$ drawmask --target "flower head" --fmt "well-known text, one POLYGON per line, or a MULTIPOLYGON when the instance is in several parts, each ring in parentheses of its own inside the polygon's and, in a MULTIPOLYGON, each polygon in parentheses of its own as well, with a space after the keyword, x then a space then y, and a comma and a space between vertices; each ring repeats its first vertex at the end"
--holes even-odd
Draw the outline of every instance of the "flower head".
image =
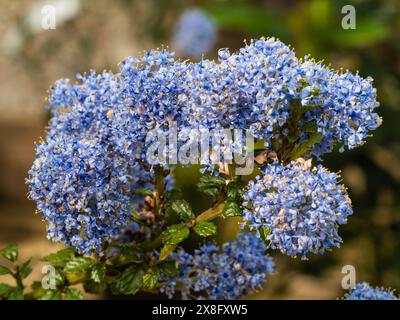
POLYGON ((338 176, 321 166, 310 168, 310 161, 296 161, 284 166, 277 162, 265 167, 261 175, 249 183, 249 187, 244 196, 245 200, 243 204, 245 208, 243 216, 246 226, 253 230, 258 230, 262 228, 267 231, 266 240, 270 242, 272 249, 279 249, 282 253, 292 256, 301 255, 305 260, 307 253, 323 253, 327 250, 339 246, 342 240, 338 234, 338 226, 347 222, 347 217, 352 214, 350 200, 344 187, 338 183, 338 176))
POLYGON ((346 300, 399 300, 399 297, 395 295, 393 290, 389 290, 382 287, 375 287, 377 288, 371 287, 368 283, 365 282, 356 284, 354 288, 349 290, 349 293, 342 297, 346 300))
POLYGON ((236 241, 223 244, 220 252, 219 247, 211 244, 204 245, 197 250, 192 255, 181 249, 172 255, 172 259, 176 261, 180 270, 178 277, 164 277, 164 283, 163 292, 172 297, 178 284, 181 288, 181 292, 184 298, 196 297, 198 299, 236 299, 249 293, 263 284, 266 276, 274 271, 275 265, 270 257, 266 256, 266 246, 262 241, 250 233, 241 233, 236 241))
MULTIPOLYGON (((349 72, 339 74, 321 64, 313 61, 306 57, 305 61, 301 64, 299 72, 302 78, 304 85, 300 92, 300 102, 301 106, 311 106, 310 111, 306 112, 301 120, 300 126, 313 123, 316 127, 316 131, 323 136, 323 139, 313 147, 311 154, 319 157, 332 149, 334 143, 338 143, 343 151, 345 146, 350 149, 363 145, 370 132, 380 126, 382 120, 375 111, 379 104, 376 99, 376 90, 372 85, 372 78, 368 77, 364 79, 357 74, 353 74, 349 72)), ((300 132, 301 140, 308 139, 310 135, 304 132, 300 132)))

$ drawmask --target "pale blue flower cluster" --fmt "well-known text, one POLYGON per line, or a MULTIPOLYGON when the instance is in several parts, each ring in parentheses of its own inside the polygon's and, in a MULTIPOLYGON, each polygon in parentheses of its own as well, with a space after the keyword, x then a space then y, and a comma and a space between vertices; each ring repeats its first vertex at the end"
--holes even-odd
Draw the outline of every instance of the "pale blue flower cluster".
MULTIPOLYGON (((381 123, 381 119, 378 114, 374 113, 374 109, 380 106, 376 99, 376 90, 372 85, 372 78, 369 77, 365 79, 357 75, 348 72, 341 74, 336 73, 323 65, 310 60, 306 57, 305 61, 301 65, 299 73, 304 84, 300 92, 300 100, 302 106, 311 106, 311 109, 305 113, 301 121, 300 127, 311 123, 316 124, 317 132, 323 135, 323 139, 313 147, 312 154, 318 157, 332 149, 334 143, 341 145, 340 151, 344 151, 344 145, 351 149, 363 144, 370 131, 375 130, 381 123)), ((309 134, 301 132, 301 141, 309 139, 309 134)))
POLYGON ((369 133, 380 125, 381 119, 374 111, 380 105, 376 100, 376 92, 370 77, 366 79, 348 72, 340 74, 308 58, 298 59, 292 49, 274 38, 269 38, 252 41, 237 52, 231 53, 225 49, 219 50, 219 62, 206 60, 193 64, 187 80, 187 107, 191 110, 186 114, 191 117, 191 123, 198 123, 209 128, 221 128, 250 129, 255 138, 264 140, 266 146, 270 146, 272 139, 279 141, 291 134, 298 138, 292 143, 299 145, 309 139, 313 133, 323 134, 323 139, 313 147, 309 155, 318 157, 332 149, 334 143, 338 143, 342 148, 346 145, 350 149, 363 144, 369 133), (300 115, 296 132, 290 132, 292 124, 288 121, 299 113, 300 115))
POLYGON ((192 111, 187 113, 192 115, 191 122, 200 124, 210 128, 250 129, 255 138, 269 140, 274 132, 280 135, 279 129, 283 127, 289 116, 289 101, 301 84, 296 77, 297 60, 293 51, 283 43, 272 38, 267 40, 259 40, 247 45, 238 52, 231 55, 227 49, 219 50, 219 63, 206 60, 194 65, 192 75, 188 82, 190 94, 188 104, 192 111))
POLYGON ((183 55, 192 58, 199 58, 206 54, 214 47, 217 37, 217 28, 211 17, 205 12, 199 9, 188 9, 182 13, 178 21, 172 42, 172 46, 174 50, 183 55))
POLYGON ((395 294, 393 290, 386 289, 382 287, 381 288, 377 287, 378 288, 371 287, 368 283, 364 282, 356 284, 354 288, 349 290, 349 293, 342 297, 346 300, 399 300, 399 297, 395 294))
MULTIPOLYGON (((264 141, 266 146, 271 146, 273 140, 284 145, 290 133, 298 140, 290 142, 295 146, 307 141, 312 133, 302 127, 315 125, 314 131, 323 135, 323 139, 305 157, 319 156, 331 149, 334 141, 351 148, 363 143, 369 132, 379 126, 380 118, 373 111, 378 105, 371 80, 350 73, 338 74, 323 66, 308 59, 297 59, 292 49, 274 38, 262 38, 245 45, 240 51, 232 54, 225 50, 219 50, 219 62, 205 60, 195 63, 174 59, 174 54, 163 49, 150 51, 138 58, 129 58, 121 63, 119 72, 90 73, 77 76, 77 84, 67 79, 58 81, 50 90, 49 108, 52 115, 46 139, 37 146, 35 159, 28 178, 30 194, 48 225, 48 238, 76 247, 82 253, 102 252, 102 245, 116 237, 121 228, 130 224, 130 211, 141 202, 133 190, 155 177, 151 167, 146 160, 147 134, 155 128, 167 131, 172 122, 181 130, 204 128, 250 129, 254 137, 264 141), (294 126, 289 120, 300 113, 297 132, 290 132, 294 126)), ((347 199, 335 186, 335 177, 319 168, 312 172, 301 174, 304 184, 281 182, 279 192, 270 193, 276 197, 276 204, 270 208, 272 214, 278 215, 275 209, 287 200, 284 217, 273 221, 256 211, 253 219, 248 211, 244 217, 255 227, 267 222, 273 232, 270 238, 273 244, 290 255, 315 252, 338 245, 340 239, 335 232, 337 224, 343 223, 350 211, 347 199), (293 191, 308 193, 311 187, 312 196, 294 196, 293 191), (299 219, 295 219, 295 214, 290 210, 298 210, 299 219), (313 199, 313 204, 308 207, 308 198, 313 199), (278 226, 284 226, 280 234, 278 226)), ((255 205, 269 203, 261 178, 248 193, 248 200, 254 196, 255 205)), ((285 169, 275 164, 265 170, 282 177, 297 169, 295 164, 285 169)))
POLYGON ((222 299, 236 299, 253 291, 261 287, 266 280, 265 277, 273 272, 275 268, 272 258, 266 255, 266 247, 264 243, 251 233, 240 233, 235 241, 223 244, 221 249, 217 246, 210 244, 204 245, 195 251, 193 255, 189 254, 182 249, 173 254, 172 257, 177 263, 180 271, 178 276, 174 277, 164 277, 165 285, 160 289, 172 299, 178 287, 184 299, 209 299, 213 300, 222 299))
POLYGON ((343 185, 340 185, 338 176, 321 166, 310 168, 309 162, 299 161, 294 161, 285 166, 277 162, 265 167, 261 175, 249 183, 249 187, 244 196, 244 205, 245 209, 243 214, 244 224, 252 230, 259 230, 263 227, 267 234, 266 238, 272 249, 277 249, 290 256, 301 255, 303 259, 307 259, 306 254, 311 253, 323 253, 328 250, 339 246, 342 240, 338 234, 338 226, 347 222, 347 217, 352 214, 351 202, 343 185))

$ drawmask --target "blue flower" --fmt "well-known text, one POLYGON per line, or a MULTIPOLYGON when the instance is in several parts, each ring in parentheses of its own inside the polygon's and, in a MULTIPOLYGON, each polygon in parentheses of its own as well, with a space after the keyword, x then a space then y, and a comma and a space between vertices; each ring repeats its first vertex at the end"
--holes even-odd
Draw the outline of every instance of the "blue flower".
MULTIPOLYGON (((89 254, 94 251, 101 252, 102 244, 112 241, 124 227, 131 223, 129 216, 131 209, 139 206, 142 200, 132 192, 141 185, 140 181, 153 178, 154 174, 146 156, 149 146, 146 142, 149 133, 156 129, 166 134, 173 122, 180 132, 188 132, 192 129, 249 129, 253 136, 270 148, 275 141, 281 146, 294 137, 291 147, 305 143, 317 132, 323 138, 311 148, 305 158, 319 157, 332 149, 334 143, 351 149, 363 144, 371 131, 377 128, 381 121, 375 110, 379 105, 371 79, 348 73, 340 74, 308 58, 298 59, 292 49, 275 38, 262 38, 251 42, 234 54, 222 48, 217 62, 206 60, 194 63, 175 59, 174 54, 164 49, 150 51, 137 58, 131 57, 121 62, 119 73, 110 72, 78 74, 76 84, 67 79, 60 80, 49 90, 48 107, 52 115, 46 139, 36 147, 36 156, 28 177, 30 196, 48 224, 48 238, 77 247, 80 252, 89 254), (299 115, 298 123, 293 125, 292 120, 299 115), (297 128, 297 132, 290 132, 293 127, 297 128)), ((290 255, 320 252, 338 245, 337 225, 344 223, 351 210, 344 190, 337 186, 337 177, 321 168, 300 171, 294 163, 285 168, 276 164, 266 168, 265 174, 272 174, 283 179, 274 193, 263 185, 273 184, 261 178, 251 185, 246 200, 254 200, 255 207, 244 212, 247 222, 255 229, 266 223, 273 232, 269 237, 273 246, 290 255), (259 210, 258 206, 269 202, 268 195, 276 198, 271 206, 259 210), (283 183, 293 172, 299 173, 298 179, 283 183), (301 221, 294 218, 298 213, 301 221), (313 204, 309 208, 309 198, 313 204)), ((220 159, 206 163, 203 169, 212 171, 220 159)), ((186 141, 177 141, 178 149, 186 141)), ((170 146, 161 153, 168 155, 170 146)))
POLYGON ((130 221, 131 210, 139 205, 140 201, 132 192, 142 177, 147 177, 152 174, 146 172, 138 165, 131 167, 100 137, 93 137, 91 141, 86 140, 74 141, 62 136, 53 137, 49 136, 46 141, 37 147, 37 155, 29 174, 30 197, 37 202, 37 208, 42 214, 47 224, 48 238, 57 241, 76 247, 80 253, 89 254, 95 252, 102 253, 103 243, 112 241, 130 221))
MULTIPOLYGON (((376 90, 372 85, 372 78, 369 77, 365 79, 349 72, 339 74, 321 64, 313 61, 306 57, 304 62, 300 65, 300 72, 304 86, 301 91, 301 105, 306 106, 315 105, 301 120, 300 126, 311 123, 315 123, 317 128, 317 132, 323 135, 323 139, 313 147, 311 154, 318 157, 327 152, 331 151, 334 143, 338 143, 341 147, 341 152, 345 147, 352 149, 365 143, 365 139, 370 136, 369 132, 379 127, 382 121, 378 114, 374 112, 379 105, 376 99, 376 90)), ((301 140, 307 140, 310 135, 301 131, 301 140)))
POLYGON ((244 224, 252 230, 266 230, 266 238, 272 249, 279 249, 282 253, 292 256, 301 255, 303 259, 307 259, 306 255, 310 252, 315 253, 323 253, 328 250, 339 246, 342 240, 338 234, 338 226, 347 222, 347 217, 352 214, 351 203, 344 186, 339 184, 339 178, 335 173, 331 173, 320 165, 311 169, 309 161, 294 161, 285 166, 277 162, 265 167, 261 176, 257 177, 255 181, 250 181, 243 205, 245 209, 243 214, 244 224))
POLYGON ((379 287, 375 288, 371 287, 368 283, 364 282, 356 284, 354 288, 349 290, 349 293, 342 297, 346 300, 399 300, 399 297, 395 295, 393 290, 386 289, 382 287, 380 289, 379 287))
POLYGON ((220 299, 236 299, 249 293, 262 286, 266 280, 265 277, 274 271, 275 265, 270 257, 266 256, 266 247, 264 243, 256 237, 250 233, 241 233, 235 241, 223 244, 220 252, 219 247, 211 244, 204 245, 197 250, 192 255, 181 249, 174 253, 171 258, 178 264, 180 272, 177 277, 163 277, 164 284, 161 291, 166 293, 171 299, 175 293, 175 291, 178 285, 183 298, 209 299, 213 300, 220 299))

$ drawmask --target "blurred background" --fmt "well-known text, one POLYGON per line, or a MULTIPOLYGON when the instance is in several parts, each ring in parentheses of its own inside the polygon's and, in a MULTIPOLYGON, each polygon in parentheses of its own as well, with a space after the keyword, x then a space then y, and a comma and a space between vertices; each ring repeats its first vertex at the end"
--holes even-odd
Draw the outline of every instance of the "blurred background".
MULTIPOLYGON (((45 225, 35 213, 35 204, 27 200, 27 191, 24 181, 34 156, 34 142, 44 135, 49 115, 43 107, 48 88, 59 78, 73 78, 77 72, 108 69, 116 71, 118 62, 130 55, 135 56, 148 49, 167 45, 183 58, 201 59, 202 53, 208 58, 216 58, 217 48, 227 47, 234 51, 243 45, 243 40, 264 36, 275 36, 294 47, 299 57, 309 54, 335 67, 374 77, 381 106, 379 111, 384 123, 364 147, 341 154, 332 153, 325 156, 324 164, 333 171, 341 171, 354 205, 354 214, 340 230, 344 242, 341 248, 321 256, 311 256, 309 261, 294 260, 272 252, 278 267, 275 274, 269 278, 265 288, 249 298, 262 299, 335 299, 343 294, 341 287, 343 265, 354 265, 358 281, 367 281, 374 285, 380 285, 400 289, 400 23, 400 2, 396 0, 314 0, 306 1, 284 0, 278 1, 246 0, 220 1, 154 0, 47 0, 0 0, 0 248, 11 242, 19 242, 22 259, 32 256, 38 257, 62 247, 46 240, 45 225), (356 29, 342 29, 342 7, 346 5, 353 5, 356 10, 356 29), (55 30, 51 16, 51 8, 55 9, 55 30)), ((196 170, 177 172, 177 183, 197 208, 204 206, 203 200, 192 185, 199 178, 196 170)), ((229 223, 218 240, 223 241, 234 238, 235 223, 229 223)), ((33 273, 27 280, 40 276, 40 264, 36 258, 33 273)))

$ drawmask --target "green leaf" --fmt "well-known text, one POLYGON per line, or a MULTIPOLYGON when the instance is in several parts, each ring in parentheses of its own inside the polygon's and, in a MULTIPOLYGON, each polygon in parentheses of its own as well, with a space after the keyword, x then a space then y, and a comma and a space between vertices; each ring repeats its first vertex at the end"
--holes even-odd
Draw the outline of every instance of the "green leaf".
POLYGON ((61 293, 59 291, 55 290, 46 290, 45 293, 37 300, 61 300, 61 293))
POLYGON ((183 196, 181 191, 178 189, 173 189, 165 192, 165 197, 168 202, 171 202, 175 200, 182 199, 183 196))
POLYGON ((179 269, 178 269, 176 261, 163 261, 158 265, 162 273, 166 275, 167 276, 177 276, 179 273, 179 269))
POLYGON ((180 218, 180 219, 184 221, 188 221, 194 218, 195 216, 192 210, 190 205, 186 200, 180 199, 181 200, 177 200, 173 201, 171 206, 172 210, 176 212, 180 218))
POLYGON ((88 280, 83 283, 83 286, 86 293, 99 294, 100 294, 106 291, 107 287, 107 285, 105 282, 99 283, 97 283, 92 280, 88 280))
POLYGON ((227 197, 228 199, 233 201, 240 200, 242 199, 244 192, 245 182, 243 181, 235 181, 237 182, 232 182, 228 184, 228 188, 227 197))
POLYGON ((197 234, 203 237, 206 237, 211 236, 216 234, 217 230, 217 229, 216 225, 212 222, 207 221, 203 221, 196 224, 193 229, 197 234))
POLYGON ((7 298, 11 292, 15 290, 16 288, 7 284, 3 283, 0 283, 0 297, 5 298, 7 298))
POLYGON ((264 226, 261 226, 258 230, 260 237, 262 240, 266 241, 268 236, 271 234, 271 230, 263 225, 264 226))
MULTIPOLYGON (((320 105, 316 104, 305 105, 301 105, 301 101, 299 99, 295 99, 290 102, 291 110, 292 114, 291 115, 291 120, 290 122, 297 127, 298 124, 302 116, 307 112, 313 109, 320 107, 320 105)), ((289 136, 287 137, 289 141, 293 143, 294 142, 299 138, 295 135, 293 136, 289 136)), ((318 91, 311 92, 312 96, 318 95, 318 91)), ((306 82, 305 84, 304 82, 304 86, 307 86, 306 82)))
POLYGON ((163 261, 164 260, 175 250, 176 246, 177 245, 173 245, 167 244, 163 246, 160 251, 159 261, 163 261))
POLYGON ((120 264, 137 263, 142 263, 144 259, 144 253, 137 248, 135 248, 128 246, 124 246, 119 250, 121 250, 119 255, 118 256, 118 260, 120 264))
POLYGON ((20 265, 19 270, 20 273, 23 279, 29 276, 29 275, 32 271, 32 269, 30 265, 32 258, 32 257, 30 258, 22 264, 20 265))
POLYGON ((312 147, 317 143, 321 141, 324 136, 322 134, 316 133, 311 136, 309 140, 301 144, 296 146, 291 152, 289 155, 289 159, 294 160, 307 154, 312 147))
POLYGON ((153 289, 156 285, 157 284, 160 277, 160 270, 157 268, 151 268, 144 274, 143 279, 143 287, 147 289, 153 289))
POLYGON ((149 196, 153 198, 154 198, 154 194, 152 190, 145 188, 137 188, 139 189, 135 189, 134 193, 137 194, 143 195, 145 196, 149 196))
POLYGON ((39 299, 45 294, 45 290, 42 285, 41 281, 34 281, 31 285, 32 293, 31 291, 31 296, 34 300, 38 300, 39 299))
POLYGON ((14 290, 8 295, 8 299, 11 300, 24 300, 24 295, 22 290, 20 289, 16 289, 14 290))
POLYGON ((99 283, 103 282, 106 272, 106 265, 102 263, 98 263, 94 265, 91 272, 91 278, 94 282, 99 283))
POLYGON ((197 185, 198 189, 202 192, 206 194, 214 197, 217 196, 226 185, 225 179, 219 176, 206 175, 202 175, 197 185))
POLYGON ((235 202, 231 201, 225 201, 224 205, 223 214, 225 217, 229 217, 240 216, 242 213, 243 212, 239 205, 235 202))
POLYGON ((64 298, 64 300, 81 300, 83 299, 83 295, 81 291, 76 288, 68 288, 65 293, 64 298))
POLYGON ((65 281, 65 277, 63 273, 57 268, 53 269, 47 269, 46 274, 42 279, 41 281, 35 281, 31 286, 32 289, 35 296, 35 299, 37 299, 42 295, 43 295, 45 290, 42 286, 50 286, 48 288, 53 285, 57 286, 55 287, 60 287, 64 285, 65 281))
POLYGON ((137 221, 135 222, 140 222, 140 218, 139 214, 136 209, 132 209, 131 212, 131 216, 132 220, 137 221))
POLYGON ((84 272, 88 270, 93 266, 94 262, 90 258, 80 257, 76 257, 71 260, 67 262, 64 268, 64 272, 68 274, 75 274, 84 272))
POLYGON ((66 279, 68 284, 70 284, 70 285, 79 283, 84 282, 88 280, 88 272, 86 271, 82 272, 76 273, 66 273, 65 276, 66 279))
POLYGON ((50 263, 56 266, 62 266, 70 260, 71 260, 74 255, 77 251, 72 247, 68 247, 70 248, 63 249, 55 253, 53 253, 49 255, 42 258, 41 261, 45 261, 50 263))
POLYGON ((58 287, 63 286, 65 282, 65 277, 61 270, 60 270, 56 268, 55 271, 55 275, 54 273, 55 279, 55 285, 58 287))
POLYGON ((115 279, 114 280, 111 285, 111 289, 114 294, 134 295, 140 290, 143 284, 143 277, 144 271, 136 266, 130 266, 121 273, 120 276, 115 279))
POLYGON ((12 274, 12 271, 6 267, 5 267, 1 265, 0 266, 0 275, 12 274))
POLYGON ((18 245, 14 243, 7 246, 7 247, 1 250, 0 251, 0 255, 12 262, 16 262, 16 261, 18 258, 18 245))
POLYGON ((175 245, 181 242, 187 238, 189 236, 190 232, 189 228, 184 224, 176 224, 170 226, 165 230, 161 233, 162 238, 162 242, 165 244, 175 245))

